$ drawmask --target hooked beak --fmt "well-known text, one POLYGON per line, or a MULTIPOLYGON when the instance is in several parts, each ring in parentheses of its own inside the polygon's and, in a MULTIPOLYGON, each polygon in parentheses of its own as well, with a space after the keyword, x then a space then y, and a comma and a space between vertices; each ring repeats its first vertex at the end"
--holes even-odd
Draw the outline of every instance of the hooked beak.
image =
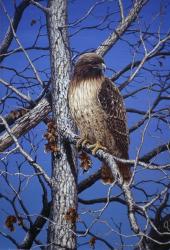
POLYGON ((106 65, 104 63, 100 63, 96 65, 92 68, 97 69, 99 69, 105 71, 106 69, 106 65))
POLYGON ((106 70, 106 66, 103 62, 101 65, 102 70, 105 71, 106 70))

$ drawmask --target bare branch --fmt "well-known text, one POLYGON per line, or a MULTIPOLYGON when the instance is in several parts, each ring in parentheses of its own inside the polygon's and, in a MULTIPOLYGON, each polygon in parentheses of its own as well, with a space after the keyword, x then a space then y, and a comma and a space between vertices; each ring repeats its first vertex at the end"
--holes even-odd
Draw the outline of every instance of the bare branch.
MULTIPOLYGON (((12 21, 12 26, 14 29, 15 32, 17 29, 23 14, 26 8, 29 6, 30 2, 29 0, 23 0, 17 7, 15 10, 14 17, 12 21)), ((9 27, 5 35, 4 39, 1 44, 0 47, 0 55, 5 54, 7 53, 8 49, 9 48, 11 43, 13 39, 13 32, 11 28, 11 25, 9 25, 9 27)), ((5 56, 1 57, 0 58, 0 63, 4 58, 5 56)))
MULTIPOLYGON (((142 60, 137 60, 137 61, 130 63, 127 65, 122 69, 114 74, 111 78, 112 81, 115 81, 116 80, 122 75, 128 71, 140 65, 141 61, 142 60)), ((168 52, 164 51, 158 51, 160 50, 156 51, 155 52, 155 53, 151 55, 146 58, 146 61, 148 61, 153 58, 156 57, 166 56, 170 56, 170 52, 166 51, 168 52)), ((120 84, 120 87, 118 88, 123 89, 123 86, 122 88, 120 84)))
POLYGON ((16 145, 16 149, 19 150, 19 151, 25 158, 30 164, 31 165, 36 169, 38 173, 42 175, 48 184, 49 185, 51 185, 51 180, 39 164, 37 164, 27 152, 22 148, 18 142, 17 138, 13 135, 11 130, 3 117, 0 114, 0 118, 4 124, 6 128, 8 134, 14 142, 16 145))
POLYGON ((97 172, 90 176, 89 177, 78 184, 78 193, 81 193, 82 192, 93 185, 96 181, 100 179, 101 175, 101 171, 100 168, 97 172))
POLYGON ((19 247, 19 243, 12 237, 11 236, 11 235, 5 233, 1 231, 0 230, 0 235, 1 235, 12 242, 17 248, 19 247))
POLYGON ((3 4, 1 0, 1 6, 2 6, 5 13, 8 18, 9 22, 10 22, 11 28, 13 35, 13 36, 18 44, 22 50, 29 63, 31 66, 37 80, 42 87, 44 87, 44 84, 41 79, 35 67, 30 58, 28 54, 25 50, 18 38, 16 34, 15 29, 14 29, 12 21, 6 9, 4 4, 3 4))
POLYGON ((154 157, 158 155, 160 153, 166 151, 170 151, 170 142, 166 143, 155 148, 140 158, 140 161, 143 161, 147 163, 148 162, 154 157))
MULTIPOLYGON (((30 129, 34 127, 42 121, 48 114, 51 110, 51 107, 47 99, 48 98, 43 98, 37 105, 36 107, 19 119, 18 119, 16 123, 11 130, 11 133, 17 138, 18 138, 22 135, 26 134, 30 129)), ((0 135, 0 152, 2 152, 7 149, 7 148, 13 144, 13 140, 9 134, 8 133, 4 133, 1 137, 0 135)))
POLYGON ((24 100, 28 102, 29 104, 31 102, 31 98, 27 96, 22 93, 17 89, 15 87, 8 83, 4 80, 0 78, 0 82, 5 85, 8 89, 10 89, 20 97, 24 100))
POLYGON ((38 8, 42 10, 45 14, 49 13, 49 9, 48 8, 44 6, 39 3, 37 2, 39 1, 30 0, 30 2, 38 8))
POLYGON ((95 3, 95 4, 91 6, 85 15, 72 23, 66 26, 62 26, 59 28, 69 27, 73 27, 79 24, 85 20, 92 12, 96 7, 97 6, 101 4, 106 2, 106 0, 101 0, 96 2, 95 3))
POLYGON ((126 87, 129 83, 130 82, 133 80, 142 68, 146 61, 151 57, 151 58, 154 57, 157 52, 162 44, 163 44, 167 41, 170 40, 170 36, 168 33, 168 35, 163 38, 164 39, 159 40, 157 44, 154 46, 152 50, 148 52, 145 49, 145 54, 143 58, 136 69, 135 70, 129 78, 129 79, 120 85, 119 88, 121 90, 126 87))
POLYGON ((143 7, 148 1, 149 0, 136 0, 134 5, 131 10, 130 10, 128 15, 124 20, 124 22, 121 22, 114 32, 97 48, 96 53, 102 56, 104 56, 112 47, 124 33, 127 29, 137 17, 137 16, 143 7))
POLYGON ((123 23, 125 18, 124 15, 123 5, 122 0, 119 0, 119 5, 121 17, 121 22, 123 23))
POLYGON ((40 214, 36 219, 34 223, 30 228, 27 233, 23 241, 20 245, 19 248, 22 249, 30 249, 32 245, 38 234, 39 234, 47 220, 48 216, 49 218, 51 203, 49 202, 45 207, 44 205, 40 214))

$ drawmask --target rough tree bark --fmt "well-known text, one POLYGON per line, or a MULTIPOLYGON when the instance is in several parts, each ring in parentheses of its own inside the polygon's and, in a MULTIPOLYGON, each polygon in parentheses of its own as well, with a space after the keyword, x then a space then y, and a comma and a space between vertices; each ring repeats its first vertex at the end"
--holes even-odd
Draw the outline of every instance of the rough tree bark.
MULTIPOLYGON (((77 205, 77 176, 73 151, 67 142, 63 142, 63 139, 58 135, 58 142, 59 154, 54 154, 52 158, 52 177, 53 181, 52 190, 52 203, 48 237, 48 249, 76 249, 76 238, 74 234, 75 228, 75 220, 66 220, 66 214, 68 214, 69 210, 76 211, 77 205)), ((54 120, 58 128, 61 126, 70 124, 69 113, 67 103, 67 90, 71 68, 70 55, 68 43, 67 28, 60 28, 62 27, 66 27, 67 23, 67 0, 49 0, 48 4, 49 8, 49 13, 47 16, 47 21, 49 38, 51 59, 52 93, 52 111, 54 120)))
MULTIPOLYGON (((44 119, 46 119, 45 118, 51 110, 51 107, 48 101, 48 98, 44 97, 36 106, 36 107, 31 110, 16 121, 14 126, 12 127, 11 131, 16 138, 18 138, 22 135, 26 134, 30 129, 34 127, 44 119)), ((6 132, 0 136, 0 152, 1 152, 5 151, 8 147, 12 145, 14 142, 11 136, 6 132)), ((2 130, 5 127, 1 125, 2 130)))

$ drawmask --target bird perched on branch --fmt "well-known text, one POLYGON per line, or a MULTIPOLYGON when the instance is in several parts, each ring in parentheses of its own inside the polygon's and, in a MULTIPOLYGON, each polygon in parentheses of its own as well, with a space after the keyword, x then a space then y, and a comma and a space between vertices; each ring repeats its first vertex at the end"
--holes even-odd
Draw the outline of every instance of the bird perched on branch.
MULTIPOLYGON (((85 53, 79 57, 78 61, 77 61, 69 87, 68 98, 71 114, 80 132, 81 140, 81 144, 90 143, 91 145, 92 153, 95 154, 98 149, 103 149, 113 155, 124 159, 128 159, 128 154, 129 136, 127 127, 126 114, 123 99, 118 89, 112 81, 104 76, 103 71, 105 67, 103 58, 95 53, 85 53)), ((102 168, 101 177, 105 183, 112 183, 114 180, 112 173, 110 169, 104 161, 102 168)), ((131 176, 130 168, 125 163, 117 162, 118 167, 124 181, 128 182, 130 180, 131 176)))

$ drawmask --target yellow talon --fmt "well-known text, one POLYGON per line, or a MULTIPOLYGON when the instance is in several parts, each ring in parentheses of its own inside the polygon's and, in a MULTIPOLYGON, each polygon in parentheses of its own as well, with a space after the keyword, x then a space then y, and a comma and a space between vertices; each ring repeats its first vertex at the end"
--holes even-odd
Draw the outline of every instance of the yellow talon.
POLYGON ((87 140, 87 136, 85 136, 81 138, 77 141, 76 146, 77 150, 78 149, 85 146, 88 142, 89 144, 88 138, 87 140))
POLYGON ((95 144, 88 146, 89 149, 91 149, 93 155, 95 155, 98 150, 101 149, 105 151, 107 150, 107 148, 102 146, 100 142, 97 141, 95 144))

